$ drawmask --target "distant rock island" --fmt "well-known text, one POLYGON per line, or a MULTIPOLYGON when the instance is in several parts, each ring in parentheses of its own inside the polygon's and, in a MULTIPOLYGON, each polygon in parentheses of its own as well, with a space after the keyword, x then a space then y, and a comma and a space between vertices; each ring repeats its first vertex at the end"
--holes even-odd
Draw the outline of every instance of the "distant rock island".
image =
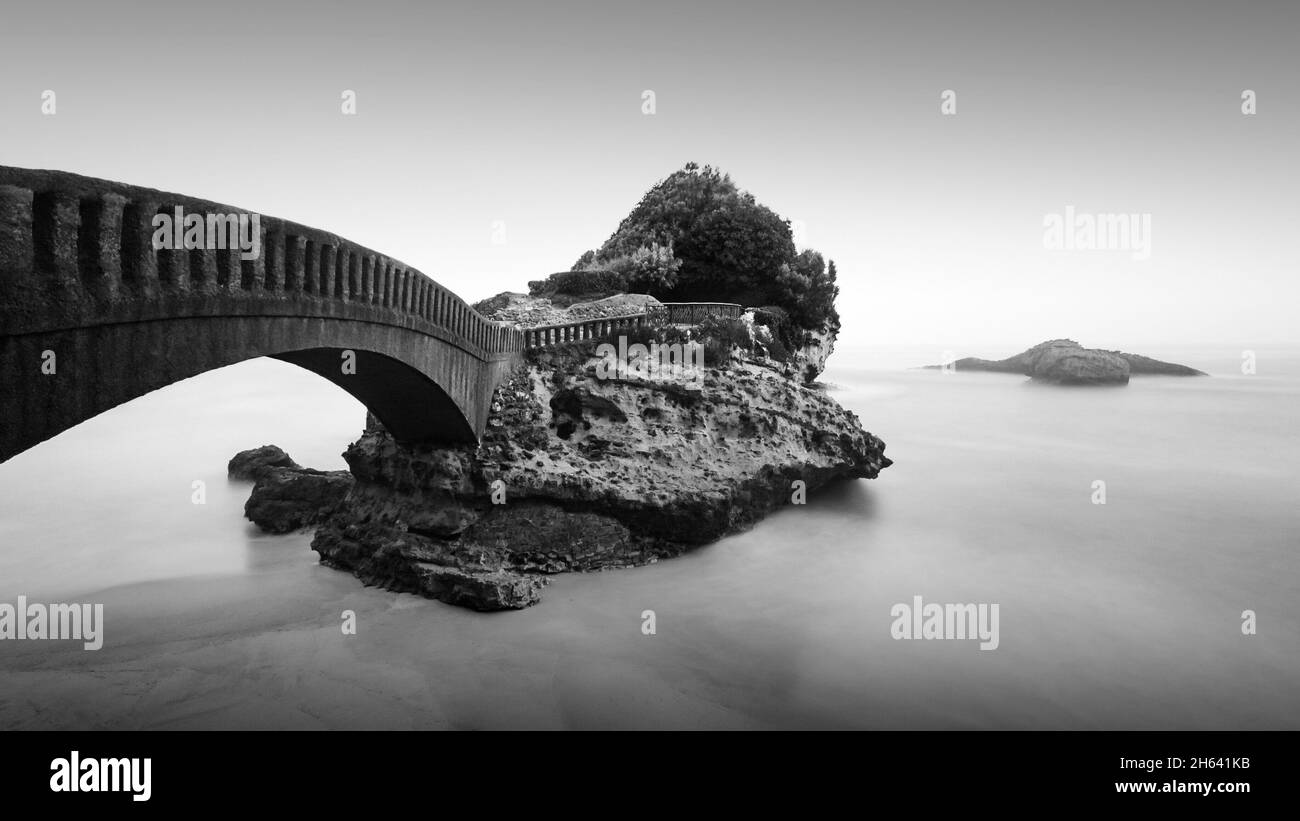
MULTIPOLYGON (((986 371, 1021 374, 1040 381, 1064 385, 1126 385, 1131 375, 1204 376, 1204 372, 1182 365, 1160 361, 1144 356, 1119 351, 1085 348, 1075 341, 1066 338, 1040 343, 1019 354, 1000 360, 989 360, 973 357, 956 360, 951 366, 954 370, 973 371, 986 371)), ((927 368, 940 369, 945 365, 932 365, 927 368)))

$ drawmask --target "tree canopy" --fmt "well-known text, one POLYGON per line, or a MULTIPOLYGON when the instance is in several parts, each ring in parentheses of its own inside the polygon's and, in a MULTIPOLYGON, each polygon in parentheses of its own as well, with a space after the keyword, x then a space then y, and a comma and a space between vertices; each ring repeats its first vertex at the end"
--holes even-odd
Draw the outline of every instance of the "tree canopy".
POLYGON ((810 249, 796 251, 789 221, 755 200, 753 195, 738 188, 729 176, 710 166, 689 163, 652 187, 599 250, 585 252, 573 267, 574 271, 612 270, 626 276, 629 289, 646 292, 666 301, 734 301, 750 306, 778 306, 794 324, 805 330, 839 330, 839 318, 833 303, 838 294, 834 262, 826 263, 821 254, 810 249))

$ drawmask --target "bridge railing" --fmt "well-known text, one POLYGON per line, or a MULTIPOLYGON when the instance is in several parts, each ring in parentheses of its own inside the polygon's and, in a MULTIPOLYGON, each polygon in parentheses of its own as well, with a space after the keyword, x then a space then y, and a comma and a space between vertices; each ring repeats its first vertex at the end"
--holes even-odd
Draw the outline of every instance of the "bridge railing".
POLYGON ((665 320, 670 324, 697 324, 709 317, 729 318, 738 319, 743 315, 744 307, 734 303, 662 303, 667 312, 658 311, 656 318, 645 312, 609 317, 594 318, 564 323, 533 327, 524 329, 525 347, 529 350, 569 342, 596 339, 615 333, 665 320))
POLYGON ((251 224, 252 212, 196 198, 65 173, 0 167, 0 331, 16 333, 40 328, 24 326, 38 316, 47 321, 75 313, 81 318, 122 308, 124 303, 183 297, 224 296, 311 300, 343 306, 363 306, 434 326, 485 354, 507 354, 523 350, 523 335, 511 325, 487 320, 456 295, 417 269, 331 233, 257 213, 259 253, 246 259, 229 235, 241 215, 251 224), (154 249, 155 216, 175 216, 177 209, 202 221, 198 237, 217 229, 222 242, 212 246, 154 249), (223 227, 222 218, 235 217, 223 227))
POLYGON ((572 322, 527 328, 523 331, 526 348, 533 349, 570 342, 595 339, 645 326, 648 321, 647 314, 640 313, 590 319, 572 322))

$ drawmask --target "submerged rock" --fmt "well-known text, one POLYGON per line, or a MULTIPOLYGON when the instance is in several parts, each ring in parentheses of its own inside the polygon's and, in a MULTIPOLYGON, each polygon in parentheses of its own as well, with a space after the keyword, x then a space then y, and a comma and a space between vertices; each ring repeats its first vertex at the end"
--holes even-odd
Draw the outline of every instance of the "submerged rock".
MULTIPOLYGON (((988 360, 971 357, 956 360, 952 369, 963 371, 987 371, 1022 374, 1038 380, 1069 385, 1127 384, 1131 374, 1192 376, 1206 374, 1192 368, 1123 352, 1084 348, 1073 340, 1061 339, 1044 342, 1014 356, 1001 360, 988 360)), ((934 365, 929 368, 942 368, 942 365, 934 365)))

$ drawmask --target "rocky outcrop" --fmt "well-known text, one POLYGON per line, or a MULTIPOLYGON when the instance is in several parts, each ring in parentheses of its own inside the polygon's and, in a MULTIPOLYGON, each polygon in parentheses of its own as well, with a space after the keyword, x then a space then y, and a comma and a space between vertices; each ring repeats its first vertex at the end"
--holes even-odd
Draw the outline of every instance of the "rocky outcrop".
POLYGON ((417 568, 420 590, 431 597, 451 604, 481 611, 519 609, 540 602, 540 592, 547 582, 545 577, 501 571, 468 572, 439 565, 419 564, 417 568))
POLYGON ((652 317, 664 317, 667 309, 656 298, 645 294, 620 294, 592 301, 578 302, 571 305, 558 305, 548 298, 512 292, 504 292, 474 305, 475 310, 495 321, 511 322, 526 327, 558 325, 594 319, 644 313, 652 317))
POLYGON ((767 356, 782 356, 790 376, 810 385, 815 382, 824 370, 828 358, 833 353, 837 332, 828 328, 818 331, 800 332, 805 340, 803 345, 787 350, 783 344, 775 344, 775 332, 759 317, 759 313, 769 309, 747 309, 739 319, 747 328, 751 341, 759 346, 767 356))
POLYGON ((1108 351, 1108 353, 1121 357, 1128 363, 1132 374, 1139 375, 1203 376, 1208 375, 1199 370, 1182 365, 1160 361, 1144 356, 1117 351, 1108 351))
MULTIPOLYGON (((1163 362, 1143 356, 1116 351, 1084 348, 1073 340, 1061 339, 1044 342, 1014 356, 1001 360, 966 358, 956 360, 952 368, 961 371, 986 371, 1022 374, 1041 381, 1067 385, 1127 384, 1131 374, 1204 375, 1203 372, 1181 365, 1163 362)), ((929 368, 940 368, 944 365, 933 365, 929 368)))
POLYGON ((245 516, 264 530, 273 533, 286 533, 320 523, 337 508, 351 490, 354 480, 348 471, 325 472, 295 466, 291 467, 268 467, 262 470, 245 506, 245 516))
POLYGON ((811 493, 836 478, 873 478, 890 463, 881 440, 862 430, 856 417, 822 393, 789 378, 788 370, 744 358, 724 370, 708 368, 699 382, 598 379, 593 352, 570 349, 539 351, 497 389, 485 436, 478 446, 437 447, 401 445, 371 417, 364 435, 343 454, 357 483, 346 501, 320 526, 312 545, 326 565, 349 570, 368 583, 413 592, 481 610, 521 608, 536 603, 549 573, 596 570, 652 563, 747 527, 800 492, 811 493))
POLYGON ((593 301, 575 303, 568 308, 570 319, 564 321, 577 321, 610 317, 624 316, 632 314, 646 314, 651 322, 661 322, 667 319, 667 309, 659 300, 652 296, 645 294, 626 293, 614 295, 593 301))
POLYGON ((273 445, 265 445, 258 448, 243 451, 235 455, 228 463, 228 478, 239 480, 256 480, 273 468, 283 468, 302 469, 283 449, 273 445))
POLYGON ((1084 348, 1068 340, 1062 340, 1045 343, 1034 348, 1028 359, 1028 375, 1036 380, 1063 385, 1086 385, 1127 384, 1130 377, 1130 369, 1126 360, 1112 353, 1084 348))
POLYGON ((286 533, 320 523, 339 506, 353 485, 353 478, 348 471, 324 472, 303 467, 295 462, 284 450, 273 444, 239 452, 228 462, 228 477, 238 480, 254 480, 255 484, 245 507, 245 516, 265 531, 273 533, 286 533))
POLYGON ((798 371, 806 383, 810 383, 816 380, 824 370, 827 360, 833 352, 836 339, 836 334, 829 330, 808 332, 808 340, 806 344, 795 352, 795 363, 798 371))

